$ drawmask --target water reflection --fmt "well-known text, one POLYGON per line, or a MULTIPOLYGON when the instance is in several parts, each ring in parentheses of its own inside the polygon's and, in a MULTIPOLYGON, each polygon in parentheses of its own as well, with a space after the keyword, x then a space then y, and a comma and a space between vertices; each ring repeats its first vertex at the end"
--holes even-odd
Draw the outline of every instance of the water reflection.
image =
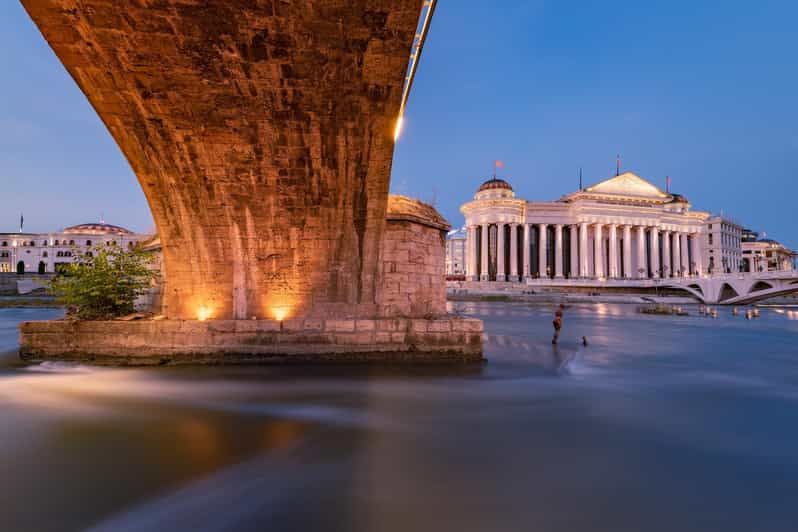
MULTIPOLYGON (((51 363, 24 367, 8 354, 0 371, 0 450, 4 457, 0 494, 3 530, 306 530, 533 530, 554 531, 608 530, 701 531, 792 530, 798 473, 798 382, 795 310, 763 311, 761 319, 747 320, 721 308, 718 319, 693 317, 645 316, 624 305, 573 305, 566 310, 560 345, 551 346, 553 304, 458 303, 462 312, 485 319, 487 364, 463 367, 307 367, 110 369, 51 363)), ((52 314, 0 312, 0 352, 14 352, 17 320, 52 314)))

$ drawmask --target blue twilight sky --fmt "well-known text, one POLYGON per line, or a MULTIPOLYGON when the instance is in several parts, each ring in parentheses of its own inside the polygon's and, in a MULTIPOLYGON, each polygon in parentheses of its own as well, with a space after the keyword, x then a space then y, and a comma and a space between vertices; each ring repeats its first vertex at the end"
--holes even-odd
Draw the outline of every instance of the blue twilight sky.
MULTIPOLYGON (((676 0, 648 2, 637 0, 554 0, 526 1, 440 0, 410 103, 404 133, 396 150, 392 191, 431 200, 456 227, 463 222, 458 208, 489 175, 495 158, 507 164, 499 174, 509 180, 522 198, 549 200, 576 189, 578 168, 583 166, 586 185, 613 175, 617 153, 621 153, 624 166, 663 187, 665 175, 672 175, 674 191, 687 195, 696 209, 721 211, 794 247, 798 247, 796 199, 798 192, 798 3, 793 0, 676 0)), ((22 210, 29 230, 44 231, 100 218, 141 231, 154 228, 147 205, 133 174, 110 136, 15 0, 5 0, 0 8, 0 194, 0 230, 15 230, 22 210)))

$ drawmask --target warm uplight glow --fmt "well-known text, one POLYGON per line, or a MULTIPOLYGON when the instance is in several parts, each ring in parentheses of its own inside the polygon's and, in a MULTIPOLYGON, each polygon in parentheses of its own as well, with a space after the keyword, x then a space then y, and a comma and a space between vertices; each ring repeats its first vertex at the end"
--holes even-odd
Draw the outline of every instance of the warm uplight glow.
POLYGON ((211 316, 211 311, 208 307, 202 306, 197 309, 197 319, 200 321, 204 321, 208 320, 211 316))
POLYGON ((272 313, 275 319, 282 322, 288 315, 288 307, 275 307, 272 309, 272 313))
POLYGON ((404 118, 403 116, 399 116, 399 118, 397 119, 394 136, 394 141, 397 142, 401 134, 403 128, 404 118))

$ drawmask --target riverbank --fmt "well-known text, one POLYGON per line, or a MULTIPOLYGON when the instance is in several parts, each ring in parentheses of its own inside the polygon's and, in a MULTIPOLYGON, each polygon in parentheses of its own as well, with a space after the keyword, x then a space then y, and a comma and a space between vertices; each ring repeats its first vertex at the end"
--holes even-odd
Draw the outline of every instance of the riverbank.
POLYGON ((514 293, 459 291, 450 291, 447 295, 447 300, 451 302, 509 302, 544 303, 586 303, 603 304, 607 303, 620 304, 634 304, 657 303, 680 305, 699 303, 692 297, 621 294, 595 294, 550 292, 544 293, 514 293))
POLYGON ((0 296, 0 308, 64 308, 53 297, 45 296, 0 296))

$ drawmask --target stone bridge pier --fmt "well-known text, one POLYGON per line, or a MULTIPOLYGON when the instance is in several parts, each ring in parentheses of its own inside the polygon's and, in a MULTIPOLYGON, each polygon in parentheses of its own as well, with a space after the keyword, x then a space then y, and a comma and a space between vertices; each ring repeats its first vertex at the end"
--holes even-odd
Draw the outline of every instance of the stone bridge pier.
MULTIPOLYGON (((302 320, 397 317, 395 286, 388 302, 382 292, 385 274, 382 259, 395 128, 412 43, 415 37, 423 0, 22 0, 29 15, 103 121, 137 175, 152 211, 164 250, 164 313, 171 320, 302 320)), ((430 303, 429 308, 440 308, 440 301, 430 303)))

